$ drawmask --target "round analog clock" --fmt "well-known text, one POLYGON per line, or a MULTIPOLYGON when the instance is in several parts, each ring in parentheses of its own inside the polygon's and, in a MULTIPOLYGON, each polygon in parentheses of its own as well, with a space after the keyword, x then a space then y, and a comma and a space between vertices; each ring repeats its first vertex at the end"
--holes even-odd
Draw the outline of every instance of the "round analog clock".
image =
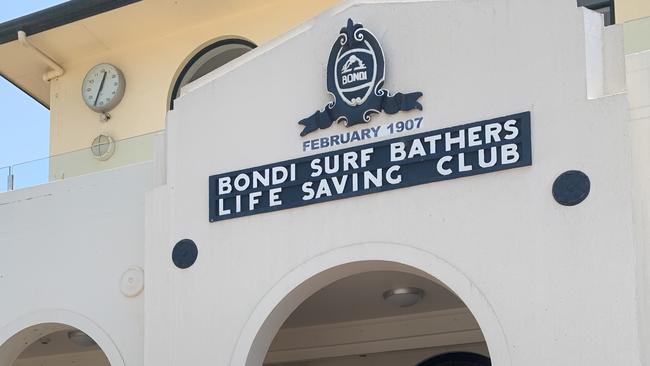
POLYGON ((121 100, 124 94, 125 88, 125 79, 123 73, 116 67, 110 64, 104 63, 95 66, 88 72, 84 79, 82 86, 82 94, 84 101, 88 107, 94 111, 102 113, 106 112, 114 108, 121 100))

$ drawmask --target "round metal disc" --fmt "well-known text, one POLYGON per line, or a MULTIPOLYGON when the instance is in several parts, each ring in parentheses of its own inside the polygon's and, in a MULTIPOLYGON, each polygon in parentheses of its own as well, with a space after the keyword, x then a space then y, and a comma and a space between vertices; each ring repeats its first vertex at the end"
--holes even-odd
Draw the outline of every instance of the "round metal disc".
POLYGON ((585 200, 589 194, 590 190, 590 181, 587 175, 580 171, 572 170, 570 171, 566 171, 556 178, 552 190, 553 196, 558 203, 565 206, 573 206, 578 204, 585 200))

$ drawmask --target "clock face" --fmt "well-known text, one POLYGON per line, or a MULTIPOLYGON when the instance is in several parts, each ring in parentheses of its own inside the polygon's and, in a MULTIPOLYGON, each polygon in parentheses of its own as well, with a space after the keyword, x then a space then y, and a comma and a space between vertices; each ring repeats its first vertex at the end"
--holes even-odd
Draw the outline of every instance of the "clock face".
POLYGON ((97 112, 106 112, 112 109, 119 103, 123 96, 125 88, 125 81, 123 73, 113 65, 104 63, 96 65, 89 71, 84 79, 82 86, 82 96, 87 106, 91 109, 97 112))

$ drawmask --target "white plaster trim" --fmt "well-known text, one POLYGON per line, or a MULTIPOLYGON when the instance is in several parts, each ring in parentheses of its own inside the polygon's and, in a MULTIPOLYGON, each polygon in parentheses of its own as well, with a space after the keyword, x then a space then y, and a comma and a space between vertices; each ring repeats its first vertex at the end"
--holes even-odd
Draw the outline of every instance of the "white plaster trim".
POLYGON ((603 15, 583 7, 578 9, 583 12, 583 21, 585 40, 585 53, 586 77, 587 99, 593 99, 603 97, 605 89, 604 83, 603 34, 603 15))

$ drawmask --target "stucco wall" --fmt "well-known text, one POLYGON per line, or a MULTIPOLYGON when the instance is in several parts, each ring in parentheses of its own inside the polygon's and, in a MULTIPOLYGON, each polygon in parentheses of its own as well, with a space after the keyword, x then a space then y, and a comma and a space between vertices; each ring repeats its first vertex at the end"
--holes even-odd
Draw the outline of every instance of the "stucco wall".
MULTIPOLYGON (((222 12, 214 14, 210 21, 197 24, 172 25, 179 28, 173 33, 137 42, 125 42, 116 48, 101 48, 104 52, 94 52, 65 64, 66 74, 51 83, 51 134, 50 153, 56 154, 89 147, 94 137, 102 133, 107 133, 117 140, 164 129, 169 95, 176 75, 195 52, 215 39, 233 37, 248 39, 257 44, 262 44, 297 25, 340 0, 301 1, 281 0, 263 6, 255 6, 244 11, 234 12, 226 6, 222 12), (86 72, 95 65, 104 62, 112 63, 122 70, 126 79, 126 93, 120 104, 110 113, 112 117, 108 123, 100 123, 98 114, 90 110, 84 103, 81 96, 81 85, 86 72)), ((140 23, 141 19, 124 18, 124 22, 140 23)))
POLYGON ((647 138, 650 134, 650 50, 626 56, 628 94, 630 107, 630 129, 632 138, 633 174, 634 179, 633 184, 634 199, 633 203, 635 224, 635 240, 637 247, 639 312, 641 316, 639 327, 642 336, 641 343, 645 349, 645 365, 650 361, 650 309, 650 188, 648 184, 650 180, 650 170, 648 166, 648 159, 650 155, 650 146, 647 138))
MULTIPOLYGON (((257 330, 270 331, 265 318, 296 285, 329 266, 356 260, 390 260, 415 266, 446 283, 470 308, 483 330, 495 365, 640 365, 635 292, 635 248, 632 235, 630 159, 626 95, 587 95, 587 85, 607 73, 609 62, 587 68, 584 12, 565 0, 353 2, 334 10, 191 85, 168 118, 168 184, 149 196, 147 251, 148 287, 146 313, 146 365, 244 365, 257 330), (383 45, 387 60, 386 89, 400 91, 422 90, 424 111, 373 117, 372 126, 422 114, 426 131, 528 110, 532 111, 533 166, 209 224, 207 176, 303 156, 297 122, 329 102, 325 89, 325 64, 334 39, 349 16, 371 29, 383 45), (592 180, 591 195, 576 207, 561 207, 552 198, 551 187, 556 176, 569 169, 584 170, 592 180), (183 238, 193 238, 199 246, 199 261, 187 271, 174 268, 168 256, 175 242, 183 238), (243 89, 242 80, 256 81, 243 89)), ((313 135, 319 137, 351 130, 339 125, 313 135)))
POLYGON ((41 323, 63 323, 80 329, 90 335, 104 349, 113 366, 142 365, 144 295, 125 297, 120 291, 122 274, 132 266, 142 267, 144 263, 144 193, 153 186, 153 164, 146 163, 6 193, 0 194, 0 245, 3 251, 0 260, 0 364, 5 365, 8 358, 15 357, 27 345, 10 338, 25 328, 41 323))

